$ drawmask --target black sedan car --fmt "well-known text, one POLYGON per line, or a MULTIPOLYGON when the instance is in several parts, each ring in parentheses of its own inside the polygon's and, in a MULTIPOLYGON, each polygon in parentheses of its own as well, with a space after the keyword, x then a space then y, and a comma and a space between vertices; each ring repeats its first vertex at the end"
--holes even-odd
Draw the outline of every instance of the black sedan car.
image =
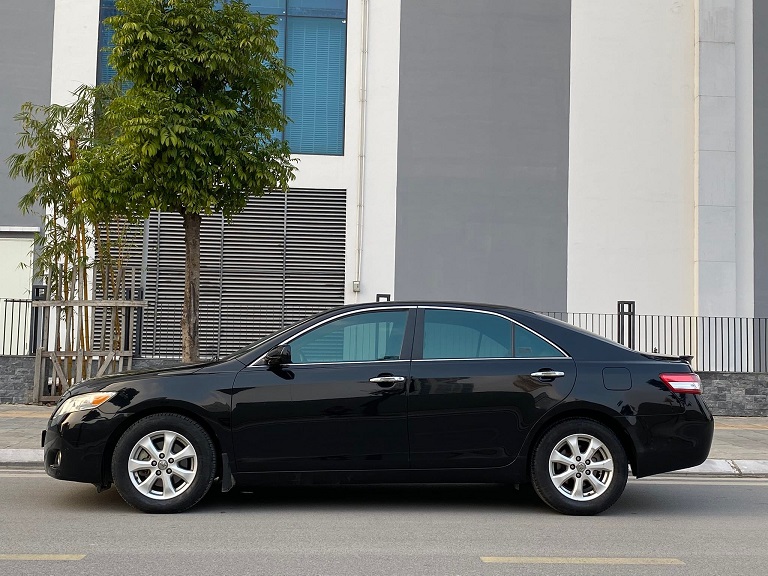
POLYGON ((488 482, 516 484, 530 481, 543 501, 561 513, 583 515, 599 513, 614 504, 624 490, 629 469, 637 478, 701 464, 708 455, 714 428, 713 417, 702 400, 700 380, 684 359, 643 354, 533 312, 501 306, 457 303, 389 302, 348 306, 328 311, 273 335, 221 361, 144 373, 130 373, 85 381, 69 390, 57 405, 43 437, 46 471, 53 478, 92 483, 102 490, 114 483, 126 502, 145 512, 179 512, 196 504, 218 479, 221 491, 262 483, 370 482, 488 482))

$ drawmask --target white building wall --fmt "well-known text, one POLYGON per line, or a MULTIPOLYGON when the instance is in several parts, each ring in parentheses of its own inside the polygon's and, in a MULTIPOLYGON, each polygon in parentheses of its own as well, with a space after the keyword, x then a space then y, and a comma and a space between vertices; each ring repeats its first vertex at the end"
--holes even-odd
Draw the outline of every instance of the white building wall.
POLYGON ((753 317, 755 312, 754 282, 754 212, 753 207, 754 185, 753 111, 753 0, 737 0, 735 7, 735 33, 736 41, 735 52, 736 136, 735 189, 736 205, 736 289, 737 293, 735 311, 736 315, 744 317, 753 317))
POLYGON ((397 165, 397 150, 400 0, 348 0, 345 130, 344 156, 296 155, 299 160, 297 177, 292 186, 302 188, 347 190, 347 236, 345 298, 346 303, 374 301, 378 293, 394 294, 394 265, 397 165), (364 16, 368 9, 367 27, 368 40, 367 67, 363 61, 364 16), (366 75, 367 91, 362 95, 362 73, 366 75), (361 173, 361 154, 363 162, 362 195, 360 195, 361 173), (353 291, 354 281, 359 281, 360 292, 353 291), (364 127, 364 142, 360 138, 364 127))
POLYGON ((694 270, 696 313, 705 316, 750 316, 754 315, 753 135, 753 109, 752 0, 698 0, 695 7, 696 105, 697 117, 695 137, 695 239, 694 270))
POLYGON ((695 140, 695 222, 694 277, 697 314, 707 316, 733 316, 737 315, 736 298, 737 270, 736 229, 736 51, 735 0, 699 0, 695 7, 695 37, 696 78, 695 101, 697 113, 695 140))
POLYGON ((29 308, 21 303, 7 302, 12 299, 30 299, 32 282, 32 267, 33 231, 21 231, 27 227, 16 227, 0 226, 0 270, 4 271, 0 277, 0 295, 4 318, 0 323, 0 355, 25 354, 29 345, 29 308))
POLYGON ((54 30, 51 87, 51 103, 66 104, 73 100, 72 92, 83 84, 94 85, 96 80, 99 14, 99 0, 56 0, 54 11, 54 30))
MULTIPOLYGON (((347 232, 345 302, 374 301, 377 293, 393 293, 396 194, 397 118, 399 55, 400 0, 348 0, 345 132, 344 156, 298 155, 297 177, 291 187, 318 189, 343 189, 347 191, 347 232), (367 94, 361 94, 363 22, 366 8, 368 12, 367 94), (363 158, 362 197, 359 193, 361 178, 361 154, 363 158), (360 281, 360 292, 353 291, 353 283, 360 281), (365 142, 360 142, 363 122, 365 126, 365 142)), ((82 84, 94 84, 96 77, 99 0, 57 0, 55 5, 53 71, 51 101, 63 104, 72 100, 71 92, 82 84)))
POLYGON ((0 277, 0 298, 15 299, 27 299, 31 297, 30 292, 32 284, 32 251, 34 247, 33 238, 34 233, 31 228, 11 227, 1 226, 0 231, 0 270, 4 271, 0 277))
POLYGON ((636 300, 638 313, 661 314, 694 314, 693 266, 694 78, 694 0, 574 0, 572 6, 569 183, 568 311, 578 312, 615 312, 617 300, 636 300))
MULTIPOLYGON (((73 92, 82 85, 95 85, 97 65, 99 16, 99 0, 56 0, 54 7, 54 19, 51 85, 51 104, 65 105, 74 101, 73 92)), ((91 244, 88 248, 88 256, 92 259, 95 255, 95 249, 91 244)), ((88 290, 93 293, 93 277, 88 290)))

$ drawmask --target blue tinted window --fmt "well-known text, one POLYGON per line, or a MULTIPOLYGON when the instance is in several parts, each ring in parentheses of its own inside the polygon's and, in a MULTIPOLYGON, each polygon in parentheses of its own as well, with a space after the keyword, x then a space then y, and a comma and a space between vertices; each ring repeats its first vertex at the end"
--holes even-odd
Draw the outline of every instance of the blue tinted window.
POLYGON ((296 364, 309 363, 326 363, 389 360, 399 359, 402 347, 408 311, 387 311, 364 313, 347 316, 331 321, 300 336, 290 342, 292 363, 296 364))
POLYGON ((334 18, 346 18, 346 0, 288 0, 288 15, 334 18))
POLYGON ((514 343, 515 357, 522 358, 561 357, 564 355, 553 346, 535 334, 520 326, 516 325, 514 332, 514 343))
MULTIPOLYGON (((346 0, 249 0, 245 3, 255 12, 279 16, 277 24, 279 54, 294 71, 293 83, 276 97, 291 120, 282 136, 289 142, 293 153, 342 155, 344 148, 345 77, 346 67, 346 0)), ((101 0, 97 83, 109 82, 116 72, 107 63, 113 30, 104 24, 103 19, 116 14, 114 0, 101 0)))
POLYGON ((286 12, 286 0, 245 0, 245 4, 249 6, 253 12, 257 12, 261 14, 284 15, 286 12))
POLYGON ((346 0, 245 0, 245 4, 249 6, 253 11, 263 14, 270 14, 281 15, 286 14, 294 16, 303 16, 333 18, 346 18, 346 0))
MULTIPOLYGON (((285 42, 286 18, 283 16, 278 18, 275 27, 278 32, 276 39, 276 42, 278 46, 278 57, 285 61, 285 42)), ((285 89, 279 90, 274 99, 274 101, 280 104, 284 109, 285 103, 285 89)), ((284 131, 275 131, 273 134, 273 138, 280 139, 284 138, 284 131)))
POLYGON ((342 155, 343 150, 346 26, 341 20, 320 18, 292 18, 288 18, 286 49, 288 66, 294 69, 293 84, 286 89, 285 100, 285 112, 292 121, 286 128, 286 137, 293 151, 301 153, 342 155))
POLYGON ((100 5, 100 20, 98 42, 97 69, 97 73, 96 84, 108 83, 115 76, 115 70, 108 65, 108 60, 112 46, 112 37, 114 32, 112 28, 104 23, 104 19, 116 15, 115 0, 101 0, 100 5))
POLYGON ((445 310, 428 310, 424 314, 424 330, 423 359, 508 358, 512 356, 512 322, 495 315, 476 312, 445 310))

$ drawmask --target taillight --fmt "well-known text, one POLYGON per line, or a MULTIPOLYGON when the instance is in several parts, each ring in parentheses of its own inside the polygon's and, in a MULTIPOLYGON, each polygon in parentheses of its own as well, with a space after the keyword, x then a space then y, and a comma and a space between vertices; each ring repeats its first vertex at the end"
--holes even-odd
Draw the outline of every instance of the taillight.
POLYGON ((679 393, 700 394, 702 389, 700 377, 695 373, 663 373, 658 376, 664 384, 673 392, 679 393))

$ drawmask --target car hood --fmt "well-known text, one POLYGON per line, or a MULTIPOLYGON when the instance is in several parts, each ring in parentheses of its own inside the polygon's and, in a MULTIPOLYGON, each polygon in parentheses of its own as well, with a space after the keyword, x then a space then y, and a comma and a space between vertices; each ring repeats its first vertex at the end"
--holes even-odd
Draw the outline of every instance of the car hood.
POLYGON ((191 364, 187 364, 165 368, 147 369, 136 370, 92 378, 83 381, 71 387, 61 398, 62 401, 69 397, 86 393, 99 391, 112 384, 118 383, 122 384, 141 379, 145 379, 149 376, 154 377, 162 377, 195 373, 201 369, 220 363, 217 361, 210 361, 191 364))

